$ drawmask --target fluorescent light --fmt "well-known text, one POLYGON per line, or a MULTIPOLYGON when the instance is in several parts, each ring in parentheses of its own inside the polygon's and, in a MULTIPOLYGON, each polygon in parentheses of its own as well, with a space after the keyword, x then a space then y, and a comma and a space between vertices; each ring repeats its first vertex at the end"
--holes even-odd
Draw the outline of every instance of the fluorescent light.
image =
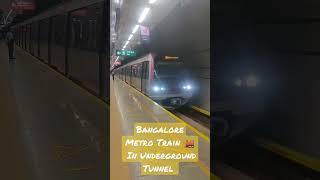
POLYGON ((135 25, 134 30, 133 28, 132 34, 134 34, 137 30, 139 27, 139 25, 135 25))
POLYGON ((141 23, 143 22, 146 16, 150 10, 151 9, 147 7, 146 9, 145 7, 139 18, 138 22, 141 23))
POLYGON ((158 0, 149 0, 149 3, 152 4, 156 2, 158 0))
POLYGON ((125 46, 128 45, 129 41, 126 41, 125 46))
POLYGON ((133 36, 133 34, 130 34, 129 38, 128 39, 129 42, 132 38, 133 36))

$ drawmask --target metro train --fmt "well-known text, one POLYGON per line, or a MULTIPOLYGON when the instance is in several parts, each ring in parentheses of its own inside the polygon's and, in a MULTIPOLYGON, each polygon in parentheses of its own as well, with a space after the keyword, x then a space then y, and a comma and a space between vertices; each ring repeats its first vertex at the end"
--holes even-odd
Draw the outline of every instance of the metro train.
POLYGON ((186 104, 190 99, 193 95, 195 90, 195 86, 183 62, 177 57, 173 57, 165 56, 164 58, 160 58, 156 57, 151 54, 145 56, 115 69, 114 72, 116 76, 127 83, 148 96, 156 102, 168 109, 176 109, 186 104))
POLYGON ((88 1, 76 0, 69 0, 61 3, 36 15, 31 18, 15 24, 11 26, 15 36, 15 44, 38 59, 84 88, 96 96, 107 102, 109 101, 109 92, 108 94, 109 79, 105 76, 108 63, 107 58, 109 58, 106 53, 107 49, 108 26, 109 15, 108 2, 101 0, 92 0, 88 1))

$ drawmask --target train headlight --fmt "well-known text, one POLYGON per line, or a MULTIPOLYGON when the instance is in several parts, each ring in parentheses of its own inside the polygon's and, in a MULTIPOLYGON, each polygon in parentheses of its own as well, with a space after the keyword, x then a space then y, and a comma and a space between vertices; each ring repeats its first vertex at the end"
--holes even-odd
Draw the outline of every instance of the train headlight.
POLYGON ((247 87, 251 88, 252 87, 256 87, 260 82, 259 78, 255 76, 251 75, 244 79, 243 80, 239 78, 235 79, 234 84, 235 86, 240 87, 244 86, 247 87))
POLYGON ((188 84, 186 86, 185 84, 182 88, 185 90, 191 90, 192 88, 192 86, 188 84))
POLYGON ((153 91, 157 92, 161 89, 157 86, 154 86, 153 89, 153 91))
POLYGON ((155 92, 164 91, 167 89, 165 87, 153 86, 153 91, 155 92))

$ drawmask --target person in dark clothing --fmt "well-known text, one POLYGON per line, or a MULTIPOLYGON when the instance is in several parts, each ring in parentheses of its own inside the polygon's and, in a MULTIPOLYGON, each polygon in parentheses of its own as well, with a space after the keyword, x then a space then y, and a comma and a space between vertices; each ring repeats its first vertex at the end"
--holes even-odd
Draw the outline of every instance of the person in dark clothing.
POLYGON ((9 55, 9 59, 14 59, 13 55, 14 51, 14 41, 13 32, 12 34, 11 30, 10 28, 6 34, 6 41, 8 48, 9 55))

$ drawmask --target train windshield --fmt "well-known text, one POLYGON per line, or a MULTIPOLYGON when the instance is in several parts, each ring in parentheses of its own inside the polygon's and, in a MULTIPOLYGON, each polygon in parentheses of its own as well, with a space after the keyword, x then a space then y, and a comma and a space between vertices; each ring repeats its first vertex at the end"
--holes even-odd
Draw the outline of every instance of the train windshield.
POLYGON ((156 76, 159 77, 173 77, 171 76, 180 77, 178 76, 182 77, 187 75, 187 70, 185 66, 182 62, 168 62, 164 63, 158 63, 156 66, 156 76))

